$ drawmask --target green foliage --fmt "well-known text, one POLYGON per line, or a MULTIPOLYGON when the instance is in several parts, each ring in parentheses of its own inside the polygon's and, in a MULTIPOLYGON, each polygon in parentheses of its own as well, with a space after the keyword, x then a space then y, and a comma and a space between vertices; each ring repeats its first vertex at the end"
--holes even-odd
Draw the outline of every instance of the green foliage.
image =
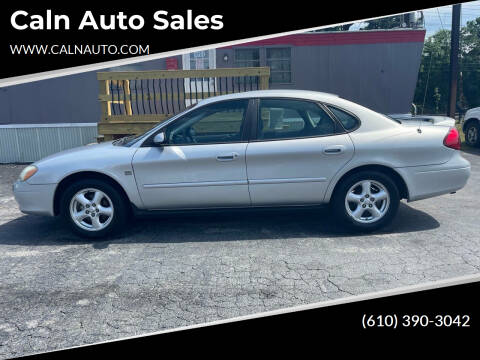
POLYGON ((463 28, 461 33, 462 55, 460 62, 461 66, 462 78, 463 87, 462 87, 464 99, 469 108, 473 107, 480 106, 480 17, 467 23, 467 25, 463 28))
MULTIPOLYGON (((418 107, 418 113, 426 113, 445 114, 447 110, 449 88, 450 44, 450 30, 440 30, 425 41, 415 94, 414 102, 418 107)), ((461 29, 460 38, 460 70, 457 95, 457 110, 463 112, 468 108, 480 106, 480 17, 472 21, 468 22, 466 26, 461 29)))

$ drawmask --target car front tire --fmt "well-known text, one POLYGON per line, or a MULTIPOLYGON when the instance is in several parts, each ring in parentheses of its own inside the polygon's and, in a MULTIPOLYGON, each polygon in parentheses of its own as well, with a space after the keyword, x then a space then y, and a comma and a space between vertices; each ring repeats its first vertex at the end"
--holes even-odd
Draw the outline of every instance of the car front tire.
POLYGON ((394 181, 387 175, 381 172, 373 171, 364 171, 353 174, 346 179, 342 180, 335 191, 332 201, 333 210, 336 218, 342 225, 352 230, 367 232, 376 230, 386 225, 392 221, 397 212, 400 200, 399 190, 394 181))
POLYGON ((479 147, 480 145, 480 124, 476 121, 471 121, 467 126, 465 130, 465 142, 470 146, 479 147))
POLYGON ((61 215, 73 231, 83 237, 96 238, 100 238, 117 233, 121 230, 128 220, 129 209, 126 201, 120 192, 112 185, 104 181, 96 179, 85 179, 76 182, 67 187, 62 196, 60 204, 61 208, 61 215))

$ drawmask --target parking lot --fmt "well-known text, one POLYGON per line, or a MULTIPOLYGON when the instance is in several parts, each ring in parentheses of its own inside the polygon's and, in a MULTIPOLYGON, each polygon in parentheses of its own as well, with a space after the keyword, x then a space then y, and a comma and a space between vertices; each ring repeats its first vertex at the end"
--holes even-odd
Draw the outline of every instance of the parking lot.
POLYGON ((480 272, 480 223, 479 219, 480 183, 480 153, 471 152, 463 154, 472 164, 472 175, 466 188, 454 194, 412 203, 402 203, 396 220, 383 231, 368 235, 353 235, 337 229, 327 210, 308 211, 242 212, 199 215, 158 216, 146 219, 133 219, 130 229, 119 238, 96 242, 77 238, 56 219, 24 215, 19 211, 11 191, 11 185, 23 167, 18 165, 1 165, 0 171, 0 354, 2 358, 117 338, 248 314, 469 274, 480 272))

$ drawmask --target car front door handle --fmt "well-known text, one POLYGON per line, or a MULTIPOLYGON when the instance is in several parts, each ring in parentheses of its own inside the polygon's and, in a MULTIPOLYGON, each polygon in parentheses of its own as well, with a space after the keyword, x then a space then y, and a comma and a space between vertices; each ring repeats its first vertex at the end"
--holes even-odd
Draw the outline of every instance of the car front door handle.
POLYGON ((344 147, 343 145, 337 145, 333 146, 330 146, 325 148, 323 151, 326 154, 338 154, 343 153, 345 148, 344 147))
POLYGON ((231 152, 233 153, 219 155, 216 157, 217 161, 232 161, 238 158, 239 154, 234 152, 231 152))

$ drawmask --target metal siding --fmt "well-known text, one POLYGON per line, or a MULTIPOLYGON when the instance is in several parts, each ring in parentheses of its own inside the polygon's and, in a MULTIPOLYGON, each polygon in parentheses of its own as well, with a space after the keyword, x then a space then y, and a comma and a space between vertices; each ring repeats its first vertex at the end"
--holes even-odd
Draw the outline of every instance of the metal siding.
MULTIPOLYGON (((357 44, 292 46, 292 72, 293 84, 272 85, 271 88, 281 88, 302 89, 333 92, 343 97, 379 111, 390 113, 408 112, 413 98, 421 57, 423 42, 382 42, 371 44, 357 44)), ((59 123, 97 123, 100 117, 100 105, 98 101, 98 84, 95 71, 2 88, 0 92, 0 124, 59 123)), ((160 69, 165 69, 165 58, 132 65, 104 69, 118 71, 160 69)), ((218 67, 234 67, 234 55, 233 48, 223 48, 216 51, 218 67), (225 54, 229 56, 228 62, 222 61, 225 54)), ((265 63, 265 45, 260 52, 262 65, 265 63)), ((182 56, 178 56, 180 66, 182 56)))
POLYGON ((82 130, 81 131, 83 140, 83 144, 87 144, 89 143, 96 142, 97 132, 97 128, 95 127, 82 127, 78 129, 82 130))
MULTIPOLYGON (((83 73, 5 87, 0 89, 0 124, 29 124, 38 123, 42 124, 65 123, 97 123, 100 118, 100 104, 98 100, 98 81, 96 77, 97 70, 83 73)), ((165 69, 165 58, 136 64, 104 69, 101 71, 128 71, 165 69)), ((181 59, 179 65, 181 69, 181 59)))
POLYGON ((0 128, 0 162, 4 163, 7 162, 19 162, 19 150, 17 144, 17 133, 16 129, 12 129, 0 128))
POLYGON ((39 151, 36 155, 39 159, 47 156, 54 153, 61 151, 60 145, 58 139, 57 128, 37 128, 38 142, 38 147, 39 151))
POLYGON ((295 57, 292 57, 292 76, 294 83, 290 85, 282 85, 271 84, 271 88, 287 88, 323 91, 337 94, 346 99, 353 101, 377 111, 387 113, 396 113, 409 112, 415 90, 423 43, 380 43, 373 44, 330 46, 307 46, 295 48, 295 57))
POLYGON ((78 130, 76 127, 72 132, 72 129, 66 128, 58 128, 57 130, 59 134, 60 140, 60 144, 61 150, 69 149, 75 147, 80 146, 81 144, 79 137, 78 130))
POLYGON ((30 162, 35 161, 36 155, 38 151, 38 141, 36 135, 36 129, 32 128, 22 128, 17 130, 17 134, 19 145, 19 152, 18 156, 19 162, 30 162))
MULTIPOLYGON (((271 89, 299 89, 330 92, 337 94, 344 98, 383 113, 409 113, 415 90, 423 46, 423 42, 383 42, 354 44, 326 45, 292 46, 292 84, 270 84, 271 89)), ((234 67, 234 46, 230 48, 222 48, 217 51, 217 67, 234 67), (225 54, 229 56, 228 62, 222 61, 225 54)), ((265 65, 265 61, 262 57, 265 51, 266 45, 260 45, 261 65, 265 65)))
POLYGON ((33 123, 31 127, 14 128, 16 127, 5 128, 0 127, 0 163, 24 163, 36 161, 42 158, 60 151, 96 142, 97 130, 97 126, 74 126, 36 127, 33 123))

